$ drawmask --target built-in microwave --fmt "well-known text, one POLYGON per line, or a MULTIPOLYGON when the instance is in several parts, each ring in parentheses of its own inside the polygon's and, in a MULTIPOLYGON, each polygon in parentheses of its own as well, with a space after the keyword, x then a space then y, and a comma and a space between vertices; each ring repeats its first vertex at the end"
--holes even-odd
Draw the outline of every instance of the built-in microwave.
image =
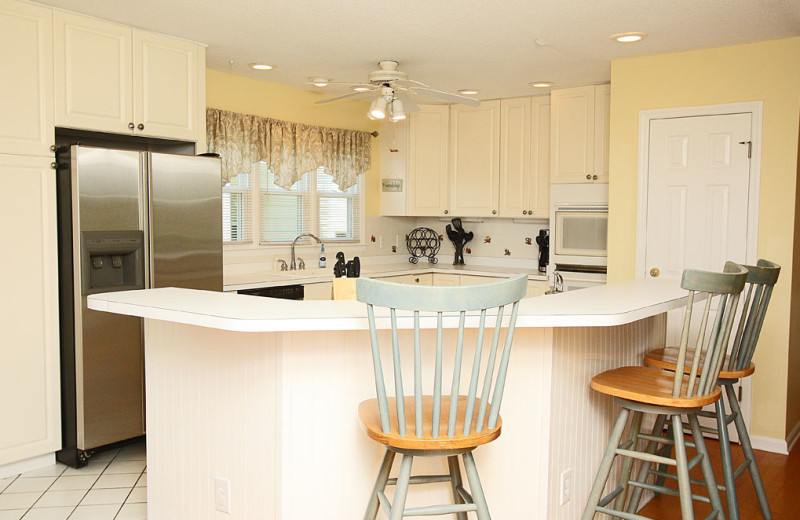
POLYGON ((551 219, 550 223, 551 237, 551 262, 557 266, 574 266, 578 272, 581 266, 587 267, 589 271, 603 271, 607 263, 608 199, 607 185, 552 185, 551 190, 551 219))

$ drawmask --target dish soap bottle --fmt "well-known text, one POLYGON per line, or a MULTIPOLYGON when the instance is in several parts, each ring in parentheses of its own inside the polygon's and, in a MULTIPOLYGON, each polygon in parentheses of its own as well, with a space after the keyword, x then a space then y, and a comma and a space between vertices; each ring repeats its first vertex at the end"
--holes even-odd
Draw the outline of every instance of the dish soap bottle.
POLYGON ((324 243, 322 243, 319 258, 319 267, 321 268, 325 268, 326 266, 326 256, 324 247, 324 243))

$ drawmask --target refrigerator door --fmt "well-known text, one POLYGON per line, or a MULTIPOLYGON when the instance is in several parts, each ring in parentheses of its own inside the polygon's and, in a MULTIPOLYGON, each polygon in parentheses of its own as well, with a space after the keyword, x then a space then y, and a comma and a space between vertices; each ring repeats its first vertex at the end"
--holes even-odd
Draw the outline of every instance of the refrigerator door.
POLYGON ((150 154, 147 161, 150 199, 148 231, 150 288, 176 287, 217 291, 222 291, 222 233, 221 166, 218 158, 160 154, 150 154))
POLYGON ((75 344, 75 400, 77 449, 84 450, 142 435, 144 431, 142 326, 140 318, 104 313, 88 309, 86 297, 93 293, 144 288, 143 257, 141 243, 141 224, 144 214, 140 203, 143 194, 139 152, 72 147, 72 237, 75 344))

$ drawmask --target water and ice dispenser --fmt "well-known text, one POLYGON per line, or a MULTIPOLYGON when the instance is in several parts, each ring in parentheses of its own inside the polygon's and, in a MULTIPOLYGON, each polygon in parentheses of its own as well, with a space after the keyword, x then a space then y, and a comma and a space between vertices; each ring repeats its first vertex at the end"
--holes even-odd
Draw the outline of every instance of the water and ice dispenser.
POLYGON ((87 295, 106 292, 144 288, 144 239, 142 231, 130 230, 123 231, 81 231, 81 266, 82 294, 87 295))

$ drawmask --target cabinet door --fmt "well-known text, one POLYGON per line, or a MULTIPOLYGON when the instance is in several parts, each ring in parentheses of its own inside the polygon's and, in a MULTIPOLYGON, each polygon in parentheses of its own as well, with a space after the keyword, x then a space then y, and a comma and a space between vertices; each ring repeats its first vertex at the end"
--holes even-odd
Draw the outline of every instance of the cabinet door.
POLYGON ((448 214, 448 156, 449 134, 449 107, 445 105, 434 105, 426 106, 420 105, 420 110, 410 114, 409 120, 408 197, 408 214, 412 216, 440 216, 448 214))
POLYGON ((51 453, 60 448, 59 334, 58 327, 55 173, 50 167, 51 158, 0 155, 0 182, 5 188, 0 193, 0 219, 4 241, 8 248, 3 260, 2 283, 5 296, 0 302, 0 328, 3 332, 3 345, 0 350, 0 416, 6 419, 0 432, 0 465, 51 453))
POLYGON ((384 277, 380 277, 381 280, 394 283, 398 283, 416 285, 423 285, 428 286, 433 285, 433 273, 423 273, 425 274, 401 275, 384 277))
POLYGON ((595 113, 594 122, 595 126, 594 139, 594 157, 595 161, 593 175, 598 175, 597 179, 593 178, 594 182, 609 183, 609 143, 610 121, 610 85, 609 84, 595 86, 595 113))
POLYGON ((204 105, 204 100, 199 99, 200 85, 204 77, 203 65, 200 58, 199 45, 191 42, 134 29, 133 34, 134 62, 133 75, 136 134, 177 139, 196 140, 199 132, 200 118, 198 107, 204 105))
POLYGON ((451 106, 450 187, 450 207, 452 215, 457 217, 484 216, 497 216, 499 199, 500 100, 482 102, 480 107, 470 107, 462 105, 451 106))
POLYGON ((332 282, 321 282, 323 283, 304 284, 304 300, 332 300, 332 282))
POLYGON ((433 273, 432 276, 434 286, 456 286, 460 285, 460 275, 456 274, 433 273))
POLYGON ((529 197, 531 178, 531 98, 519 98, 515 99, 501 100, 500 175, 499 209, 498 216, 502 217, 523 218, 528 216, 529 197))
POLYGON ((49 146, 54 145, 52 9, 10 0, 0 0, 0 50, 0 78, 4 78, 0 85, 0 153, 25 155, 52 156, 49 146))
POLYGON ((527 285, 526 298, 541 296, 545 294, 549 287, 546 281, 529 280, 527 285))
POLYGON ((55 126, 87 129, 119 133, 130 133, 133 122, 132 55, 132 30, 128 27, 56 10, 54 14, 55 80, 56 87, 55 106, 55 126))
POLYGON ((551 91, 551 132, 550 179, 551 183, 579 183, 591 182, 595 164, 594 153, 595 86, 585 86, 551 91))
POLYGON ((460 285, 464 286, 467 285, 476 285, 490 283, 500 281, 504 278, 474 275, 460 275, 460 285))
POLYGON ((549 218, 550 156, 550 136, 551 108, 549 95, 531 98, 531 131, 530 135, 531 167, 530 180, 528 184, 528 215, 537 218, 549 218))

